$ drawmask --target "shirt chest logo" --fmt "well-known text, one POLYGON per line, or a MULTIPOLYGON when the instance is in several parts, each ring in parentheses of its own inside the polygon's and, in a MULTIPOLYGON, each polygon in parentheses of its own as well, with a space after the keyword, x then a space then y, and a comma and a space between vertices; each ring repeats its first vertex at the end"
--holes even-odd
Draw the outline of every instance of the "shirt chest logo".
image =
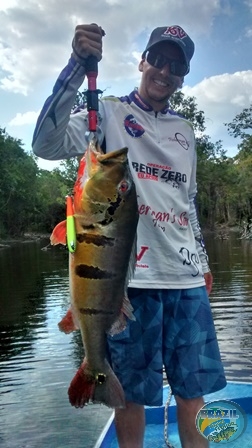
POLYGON ((138 138, 142 136, 143 135, 145 131, 143 127, 138 123, 132 114, 130 114, 126 116, 124 120, 124 126, 126 131, 130 136, 134 138, 138 138))

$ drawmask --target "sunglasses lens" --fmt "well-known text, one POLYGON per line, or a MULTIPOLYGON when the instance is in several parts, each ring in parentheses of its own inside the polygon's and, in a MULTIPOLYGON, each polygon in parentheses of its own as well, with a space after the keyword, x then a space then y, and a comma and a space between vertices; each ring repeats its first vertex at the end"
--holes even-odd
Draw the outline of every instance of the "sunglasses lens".
POLYGON ((170 73, 176 76, 184 76, 188 73, 188 69, 187 65, 177 60, 170 59, 165 56, 161 54, 157 54, 153 52, 149 51, 146 55, 146 59, 149 64, 158 69, 162 69, 166 64, 169 64, 170 73))
POLYGON ((152 53, 153 52, 148 52, 147 55, 147 62, 151 65, 156 68, 161 69, 165 66, 166 62, 166 57, 160 54, 152 53))
POLYGON ((188 66, 187 68, 186 64, 182 63, 179 61, 171 61, 170 64, 170 69, 172 74, 179 76, 185 76, 188 72, 188 66))

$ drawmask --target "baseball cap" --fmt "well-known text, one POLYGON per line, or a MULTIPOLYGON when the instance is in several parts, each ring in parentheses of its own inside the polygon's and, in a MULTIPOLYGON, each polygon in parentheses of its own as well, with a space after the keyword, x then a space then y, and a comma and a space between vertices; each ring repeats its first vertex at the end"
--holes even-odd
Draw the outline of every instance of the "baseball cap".
POLYGON ((195 49, 194 43, 188 35, 180 26, 176 25, 166 26, 155 28, 152 32, 146 47, 141 57, 145 57, 146 52, 148 51, 157 44, 161 42, 170 42, 177 45, 181 49, 186 63, 188 67, 188 73, 190 66, 190 61, 194 53, 194 47, 195 49))

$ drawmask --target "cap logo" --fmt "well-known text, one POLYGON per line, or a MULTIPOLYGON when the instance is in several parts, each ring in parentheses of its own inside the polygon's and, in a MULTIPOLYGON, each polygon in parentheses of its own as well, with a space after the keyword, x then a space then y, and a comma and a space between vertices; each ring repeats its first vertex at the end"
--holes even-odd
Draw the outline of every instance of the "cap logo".
POLYGON ((181 27, 177 26, 169 26, 164 33, 164 35, 169 35, 173 37, 182 39, 183 38, 187 36, 187 35, 183 29, 181 27))

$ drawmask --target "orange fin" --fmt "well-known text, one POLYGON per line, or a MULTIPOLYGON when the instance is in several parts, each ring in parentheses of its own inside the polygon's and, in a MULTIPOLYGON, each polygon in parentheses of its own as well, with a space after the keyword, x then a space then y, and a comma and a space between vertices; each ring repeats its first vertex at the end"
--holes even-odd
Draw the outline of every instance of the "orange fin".
POLYGON ((66 314, 58 324, 58 326, 60 330, 61 331, 67 334, 68 334, 76 330, 78 330, 78 326, 76 324, 74 320, 73 315, 71 308, 67 311, 67 313, 66 314))
POLYGON ((72 381, 68 390, 69 400, 72 406, 79 408, 84 406, 89 402, 102 403, 109 407, 115 408, 118 407, 125 407, 125 396, 121 384, 109 365, 106 360, 105 367, 106 373, 100 373, 101 380, 97 379, 91 371, 85 358, 84 361, 72 381))
POLYGON ((54 228, 50 238, 51 245, 55 245, 59 244, 66 245, 66 220, 63 221, 56 225, 56 227, 54 228))
POLYGON ((68 391, 69 400, 72 406, 74 406, 77 408, 81 408, 85 406, 88 402, 93 400, 95 385, 95 380, 90 374, 86 374, 85 372, 86 364, 85 360, 82 365, 78 370, 71 382, 68 391))

